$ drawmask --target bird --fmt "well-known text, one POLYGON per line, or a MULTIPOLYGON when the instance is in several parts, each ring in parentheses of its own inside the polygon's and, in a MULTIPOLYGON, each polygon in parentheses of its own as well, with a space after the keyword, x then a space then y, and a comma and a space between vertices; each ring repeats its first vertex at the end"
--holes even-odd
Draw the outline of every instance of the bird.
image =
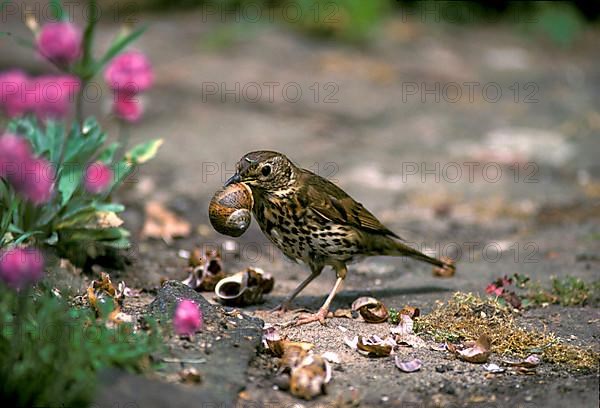
POLYGON ((250 188, 254 202, 252 212, 262 232, 289 259, 306 264, 311 272, 274 311, 281 312, 288 311, 295 297, 311 282, 320 275, 325 267, 329 266, 336 272, 336 282, 318 312, 298 317, 295 324, 301 325, 317 321, 324 324, 332 301, 347 275, 347 265, 369 256, 383 255, 408 257, 428 263, 453 273, 455 267, 451 259, 441 260, 427 255, 407 245, 403 239, 384 225, 360 203, 331 181, 295 164, 285 155, 274 151, 262 150, 246 153, 235 166, 235 174, 226 181, 225 187, 235 183, 243 183, 250 188))

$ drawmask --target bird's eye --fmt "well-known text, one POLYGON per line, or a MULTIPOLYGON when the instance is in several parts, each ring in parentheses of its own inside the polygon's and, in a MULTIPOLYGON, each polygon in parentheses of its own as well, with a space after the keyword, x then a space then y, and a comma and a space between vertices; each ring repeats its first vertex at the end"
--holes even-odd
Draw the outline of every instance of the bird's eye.
POLYGON ((271 173, 271 166, 269 165, 264 165, 261 170, 261 174, 265 177, 269 176, 271 173))

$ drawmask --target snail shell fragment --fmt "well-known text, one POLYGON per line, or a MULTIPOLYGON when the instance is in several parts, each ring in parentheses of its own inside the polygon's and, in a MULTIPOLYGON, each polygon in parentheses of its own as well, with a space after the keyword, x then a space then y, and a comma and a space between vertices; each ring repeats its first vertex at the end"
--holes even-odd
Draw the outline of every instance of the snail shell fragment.
POLYGON ((253 206, 253 197, 250 188, 246 185, 242 183, 235 183, 221 189, 216 192, 211 201, 209 207, 209 218, 212 225, 217 231, 223 234, 235 237, 241 236, 248 228, 251 222, 251 213, 253 206))
POLYGON ((273 289, 274 281, 273 277, 266 273, 261 268, 247 268, 247 269, 220 280, 215 287, 215 294, 221 303, 231 306, 243 306, 261 303, 263 294, 269 293, 273 289))

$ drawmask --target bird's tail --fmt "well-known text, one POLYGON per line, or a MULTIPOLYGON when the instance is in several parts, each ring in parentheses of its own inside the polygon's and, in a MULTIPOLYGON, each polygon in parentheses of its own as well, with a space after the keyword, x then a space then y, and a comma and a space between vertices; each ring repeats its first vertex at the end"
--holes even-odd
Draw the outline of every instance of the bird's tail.
POLYGON ((397 256, 405 256, 410 258, 428 263, 442 269, 445 273, 440 273, 440 275, 445 275, 450 276, 454 274, 455 268, 454 262, 451 258, 443 257, 440 259, 430 256, 399 241, 386 236, 375 245, 384 250, 379 253, 380 255, 397 256))

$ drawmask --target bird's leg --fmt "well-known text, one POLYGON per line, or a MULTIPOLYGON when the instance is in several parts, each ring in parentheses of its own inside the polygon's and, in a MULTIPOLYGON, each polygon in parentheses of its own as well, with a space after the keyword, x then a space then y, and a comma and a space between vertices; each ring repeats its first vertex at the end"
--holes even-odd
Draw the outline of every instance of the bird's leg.
POLYGON ((297 326, 313 322, 318 321, 323 325, 328 314, 330 305, 342 283, 346 276, 347 270, 346 266, 342 264, 342 265, 336 267, 336 272, 337 278, 335 283, 326 300, 317 313, 307 315, 299 317, 295 325, 297 326))
POLYGON ((284 301, 273 309, 271 309, 271 312, 275 312, 282 313, 287 311, 290 307, 291 303, 296 296, 311 282, 321 274, 323 267, 311 267, 311 275, 301 282, 288 297, 284 299, 284 301))

